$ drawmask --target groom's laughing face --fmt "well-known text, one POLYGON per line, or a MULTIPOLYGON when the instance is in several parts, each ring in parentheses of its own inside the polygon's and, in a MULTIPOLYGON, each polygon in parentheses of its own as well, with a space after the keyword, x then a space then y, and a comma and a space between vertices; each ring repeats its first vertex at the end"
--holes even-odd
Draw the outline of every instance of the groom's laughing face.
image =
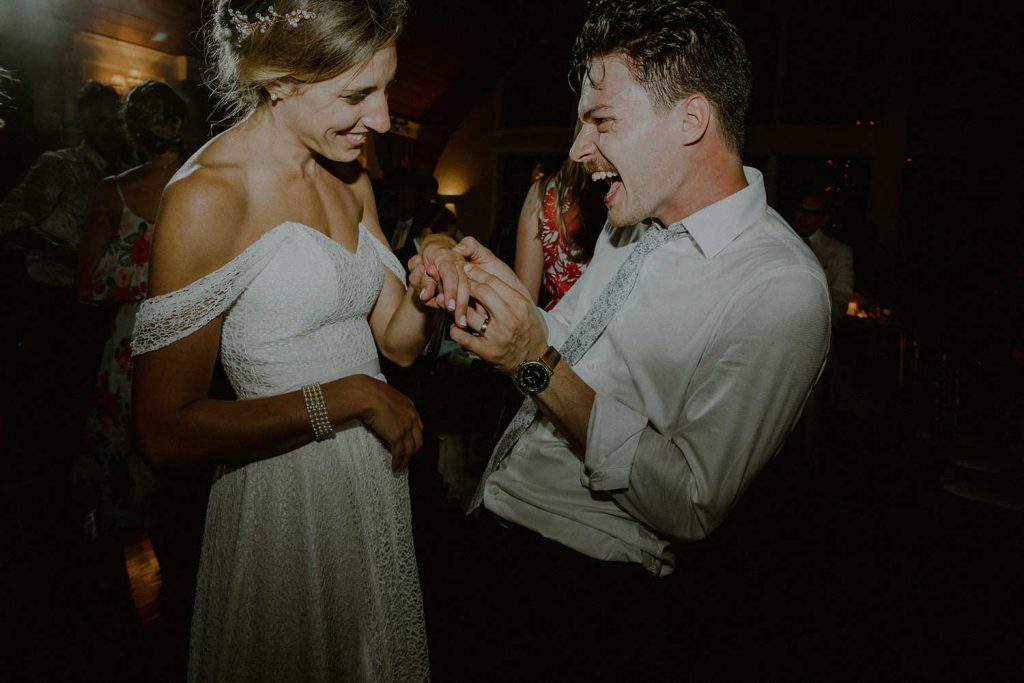
POLYGON ((633 76, 623 56, 611 55, 594 59, 589 66, 589 77, 584 79, 579 108, 581 128, 570 151, 570 157, 583 164, 593 180, 608 182, 608 190, 604 198, 612 227, 630 226, 652 217, 662 220, 669 218, 669 205, 677 193, 685 170, 685 161, 680 153, 683 146, 680 127, 676 125, 671 110, 664 112, 655 107, 647 91, 633 76))

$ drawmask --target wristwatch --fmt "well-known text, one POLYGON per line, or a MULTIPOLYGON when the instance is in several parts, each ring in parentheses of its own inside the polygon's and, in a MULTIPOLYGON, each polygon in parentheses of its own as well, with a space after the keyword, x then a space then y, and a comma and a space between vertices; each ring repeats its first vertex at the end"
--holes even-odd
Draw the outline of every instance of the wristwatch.
POLYGON ((517 371, 514 382, 518 390, 527 396, 533 396, 548 388, 553 371, 562 357, 555 347, 549 346, 546 352, 536 360, 522 362, 517 371))

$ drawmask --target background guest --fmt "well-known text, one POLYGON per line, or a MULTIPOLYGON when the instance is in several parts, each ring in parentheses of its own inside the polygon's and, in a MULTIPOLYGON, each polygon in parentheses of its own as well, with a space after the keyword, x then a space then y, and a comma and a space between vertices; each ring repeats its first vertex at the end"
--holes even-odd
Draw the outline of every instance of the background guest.
POLYGON ((390 169, 375 190, 375 195, 380 211, 381 228, 393 251, 403 247, 412 224, 413 214, 416 204, 416 191, 415 178, 406 168, 398 166, 390 169))
POLYGON ((833 326, 843 318, 854 292, 854 272, 853 251, 848 245, 826 234, 824 230, 830 224, 830 213, 825 199, 820 195, 812 193, 802 195, 793 211, 792 226, 810 247, 821 264, 827 278, 831 300, 831 318, 833 326))
MULTIPOLYGON (((406 171, 396 173, 393 197, 395 205, 393 226, 390 230, 392 248, 397 254, 404 249, 409 253, 411 241, 416 237, 422 237, 432 231, 434 220, 444 208, 439 202, 437 195, 438 189, 437 180, 432 176, 416 176, 406 171)), ((415 255, 416 251, 411 251, 410 256, 415 255)))
MULTIPOLYGON (((831 222, 828 204, 823 196, 812 192, 802 194, 793 211, 792 227, 810 248, 823 268, 828 284, 831 302, 830 317, 833 327, 843 319, 854 290, 854 266, 852 248, 824 232, 831 222)), ((831 366, 835 363, 827 363, 807 399, 799 422, 790 440, 801 447, 807 463, 815 467, 820 466, 821 446, 830 417, 828 406, 832 376, 831 366)))
POLYGON ((185 103, 167 84, 148 80, 132 89, 126 97, 124 112, 125 127, 143 163, 119 175, 106 178, 100 185, 91 223, 83 242, 78 281, 78 298, 85 303, 113 303, 118 310, 101 359, 92 409, 86 424, 86 451, 79 463, 78 476, 88 483, 90 502, 102 530, 107 533, 145 526, 145 505, 154 483, 149 468, 134 454, 129 433, 131 392, 131 365, 130 338, 138 306, 147 295, 150 248, 155 218, 163 189, 184 160, 182 137, 189 118, 185 103))
POLYGON ((106 178, 100 185, 91 221, 82 245, 77 294, 84 303, 113 305, 117 310, 100 361, 92 406, 85 425, 84 448, 75 466, 76 487, 91 527, 105 542, 119 547, 127 539, 143 533, 149 537, 160 564, 161 588, 161 630, 178 656, 171 664, 185 662, 188 629, 209 473, 155 473, 134 450, 130 433, 132 362, 130 339, 138 308, 148 291, 149 259, 155 219, 164 187, 181 165, 185 154, 184 136, 190 119, 185 101, 168 84, 148 80, 134 87, 126 96, 123 114, 125 128, 141 164, 119 175, 106 178))
POLYGON ((458 226, 457 216, 450 210, 446 207, 442 206, 431 222, 430 228, 432 233, 444 233, 453 238, 456 242, 462 240, 465 236, 458 226))
POLYGON ((74 286, 78 253, 89 217, 95 192, 106 171, 118 169, 122 140, 119 113, 120 99, 113 87, 90 81, 80 89, 77 101, 78 123, 84 140, 77 146, 44 153, 17 187, 8 194, 0 208, 0 234, 6 243, 22 246, 26 251, 26 272, 30 281, 68 289, 74 286))
POLYGON ((581 165, 571 160, 566 160, 557 172, 543 176, 532 185, 525 200, 520 214, 515 257, 515 272, 530 292, 535 303, 540 302, 542 285, 546 309, 550 310, 573 285, 585 269, 593 253, 594 246, 606 219, 607 211, 602 200, 604 188, 592 182, 581 165))
POLYGON ((10 316, 4 327, 4 373, 11 394, 20 397, 8 413, 12 451, 33 454, 25 468, 54 467, 53 477, 67 478, 67 467, 77 449, 85 415, 90 381, 108 320, 79 305, 74 298, 79 252, 99 183, 106 174, 118 168, 123 137, 120 122, 120 98, 112 87, 88 81, 77 94, 77 117, 83 140, 79 145, 42 154, 21 183, 10 192, 0 207, 0 238, 8 255, 20 253, 21 259, 4 259, 15 272, 7 274, 4 293, 10 316))

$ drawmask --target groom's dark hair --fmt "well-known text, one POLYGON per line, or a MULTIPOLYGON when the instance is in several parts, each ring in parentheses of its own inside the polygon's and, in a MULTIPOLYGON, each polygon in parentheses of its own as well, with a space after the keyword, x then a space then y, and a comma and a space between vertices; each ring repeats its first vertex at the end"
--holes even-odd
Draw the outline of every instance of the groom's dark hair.
POLYGON ((751 68, 743 39, 724 12, 702 1, 688 2, 677 0, 596 0, 575 42, 571 78, 574 88, 579 92, 585 79, 592 80, 589 69, 592 59, 612 55, 623 56, 633 76, 647 91, 656 107, 664 111, 691 94, 699 92, 709 100, 715 112, 725 142, 738 152, 743 149, 745 120, 751 92, 751 68))

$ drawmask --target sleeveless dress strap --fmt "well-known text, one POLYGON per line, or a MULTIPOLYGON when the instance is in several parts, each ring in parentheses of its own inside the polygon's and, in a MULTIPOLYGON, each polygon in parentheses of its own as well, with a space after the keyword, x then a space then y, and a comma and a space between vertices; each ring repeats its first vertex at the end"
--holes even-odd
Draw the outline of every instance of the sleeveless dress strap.
POLYGON ((114 182, 118 195, 123 206, 127 208, 127 203, 118 177, 114 175, 114 182))
POLYGON ((376 238, 364 225, 360 224, 360 228, 364 231, 366 237, 371 243, 380 263, 394 274, 403 285, 407 288, 407 273, 405 269, 389 247, 376 238))
POLYGON ((137 213, 129 206, 118 177, 114 175, 114 183, 120 200, 122 204, 123 212, 127 212, 134 220, 134 224, 137 225, 140 221, 152 225, 152 221, 151 221, 137 213))
POLYGON ((148 299, 141 304, 136 320, 131 343, 132 353, 136 356, 165 347, 196 332, 230 307, 266 266, 288 236, 286 223, 266 233, 228 263, 181 289, 148 299))

